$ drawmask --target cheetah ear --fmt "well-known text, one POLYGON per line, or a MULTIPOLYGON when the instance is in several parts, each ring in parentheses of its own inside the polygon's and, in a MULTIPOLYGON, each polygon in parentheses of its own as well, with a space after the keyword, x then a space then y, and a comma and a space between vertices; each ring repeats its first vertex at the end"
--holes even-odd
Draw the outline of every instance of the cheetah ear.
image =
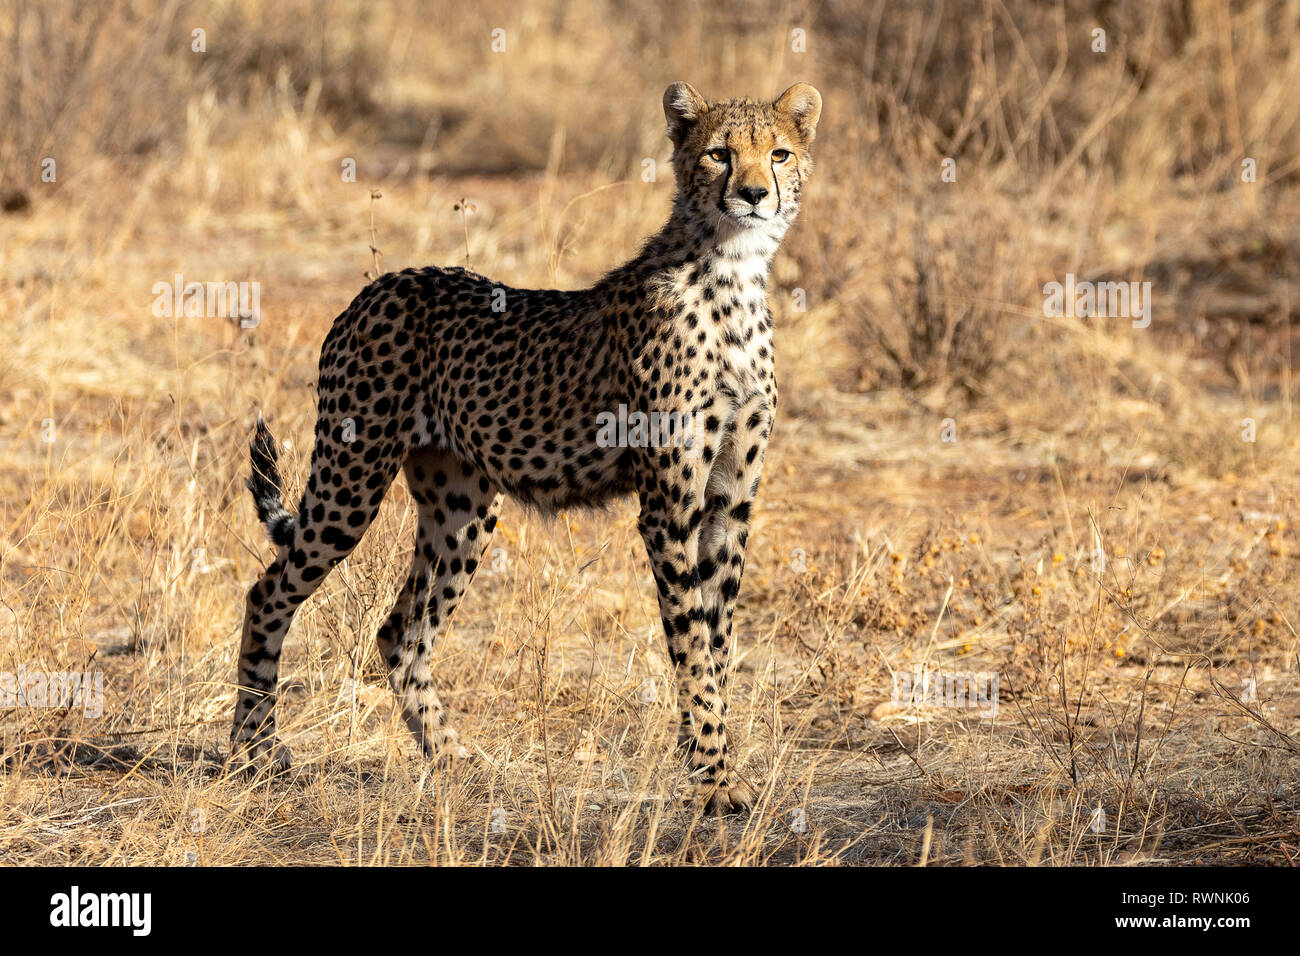
POLYGON ((668 87, 663 98, 663 106, 668 125, 667 132, 675 147, 680 145, 693 125, 708 109, 706 101, 692 86, 684 82, 675 82, 668 87))
POLYGON ((776 101, 774 105, 777 111, 786 114, 793 122, 798 132, 807 143, 811 143, 815 136, 816 126, 820 117, 822 106, 822 97, 818 90, 808 83, 797 83, 784 92, 776 101))

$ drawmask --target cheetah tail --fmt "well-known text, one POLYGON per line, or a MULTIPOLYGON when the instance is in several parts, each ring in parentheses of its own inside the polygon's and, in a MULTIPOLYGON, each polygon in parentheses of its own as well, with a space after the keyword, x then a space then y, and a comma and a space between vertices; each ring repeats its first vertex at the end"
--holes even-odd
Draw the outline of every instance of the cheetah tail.
POLYGON ((273 543, 278 546, 288 546, 292 541, 296 517, 285 509, 278 466, 278 451, 274 439, 260 414, 259 415, 254 436, 250 444, 251 473, 245 484, 253 496, 259 519, 264 524, 273 543))

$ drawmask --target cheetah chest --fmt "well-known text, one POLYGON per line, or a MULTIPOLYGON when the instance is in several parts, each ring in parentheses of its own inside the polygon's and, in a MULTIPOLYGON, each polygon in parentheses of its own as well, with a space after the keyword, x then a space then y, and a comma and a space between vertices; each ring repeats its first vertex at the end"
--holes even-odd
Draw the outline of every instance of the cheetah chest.
POLYGON ((748 287, 725 292, 705 305, 712 333, 711 349, 714 366, 714 383, 735 401, 744 402, 754 395, 769 392, 773 361, 770 319, 762 287, 748 287))
POLYGON ((760 289, 749 295, 717 298, 704 309, 711 332, 704 356, 710 365, 698 377, 707 384, 699 396, 695 420, 703 423, 705 441, 712 446, 715 460, 729 460, 738 430, 749 431, 742 426, 754 415, 754 406, 771 403, 774 397, 774 384, 770 321, 765 300, 760 289))

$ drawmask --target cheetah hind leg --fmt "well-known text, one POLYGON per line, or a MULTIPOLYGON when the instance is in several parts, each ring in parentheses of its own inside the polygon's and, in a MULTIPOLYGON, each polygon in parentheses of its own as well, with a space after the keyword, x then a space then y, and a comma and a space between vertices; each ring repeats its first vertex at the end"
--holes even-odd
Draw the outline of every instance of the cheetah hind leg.
POLYGON ((432 449, 420 449, 410 454, 404 466, 408 487, 420 510, 417 537, 410 574, 391 611, 375 638, 407 725, 425 756, 443 761, 469 756, 448 718, 434 686, 432 668, 434 648, 481 562, 495 526, 502 497, 484 474, 450 454, 432 449))
MULTIPOLYGON (((286 770, 290 762, 289 751, 277 741, 275 716, 282 646, 297 608, 319 587, 332 568, 349 555, 378 509, 378 497, 355 505, 346 526, 322 518, 333 506, 333 493, 322 479, 322 472, 342 452, 328 432, 319 434, 312 460, 312 467, 297 516, 285 510, 277 459, 277 445, 260 417, 250 450, 252 473, 247 483, 261 518, 278 550, 277 557, 248 593, 237 675, 239 685, 228 765, 237 770, 286 770)), ((380 446, 367 483, 371 489, 386 490, 396 472, 399 460, 389 446, 380 446)), ((365 447, 359 443, 352 453, 359 453, 365 447)))

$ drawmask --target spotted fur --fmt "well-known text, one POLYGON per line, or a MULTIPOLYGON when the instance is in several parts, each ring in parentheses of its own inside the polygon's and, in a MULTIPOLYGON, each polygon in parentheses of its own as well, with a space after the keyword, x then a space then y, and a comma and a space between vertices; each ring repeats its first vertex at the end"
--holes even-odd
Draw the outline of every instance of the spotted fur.
POLYGON ((595 505, 635 492, 640 502, 639 528, 652 566, 668 648, 678 682, 680 741, 709 808, 719 813, 747 807, 755 795, 729 762, 725 700, 733 616, 743 569, 749 523, 777 403, 767 277, 772 257, 798 209, 822 101, 814 87, 798 83, 773 103, 733 100, 709 104, 689 84, 675 83, 663 96, 678 188, 669 220, 634 259, 584 291, 515 290, 464 269, 432 267, 385 275, 368 286, 336 320, 321 349, 317 424, 310 475, 295 516, 283 508, 273 440, 260 420, 252 443, 250 491, 279 553, 247 597, 232 751, 250 757, 284 754, 274 743, 274 707, 281 647, 296 609, 355 547, 400 469, 420 510, 410 575, 376 638, 407 723, 428 757, 464 752, 432 685, 432 648, 480 565, 504 494, 543 511, 595 505), (621 406, 644 413, 677 413, 696 424, 692 443, 608 448, 597 440, 598 420, 621 406))

